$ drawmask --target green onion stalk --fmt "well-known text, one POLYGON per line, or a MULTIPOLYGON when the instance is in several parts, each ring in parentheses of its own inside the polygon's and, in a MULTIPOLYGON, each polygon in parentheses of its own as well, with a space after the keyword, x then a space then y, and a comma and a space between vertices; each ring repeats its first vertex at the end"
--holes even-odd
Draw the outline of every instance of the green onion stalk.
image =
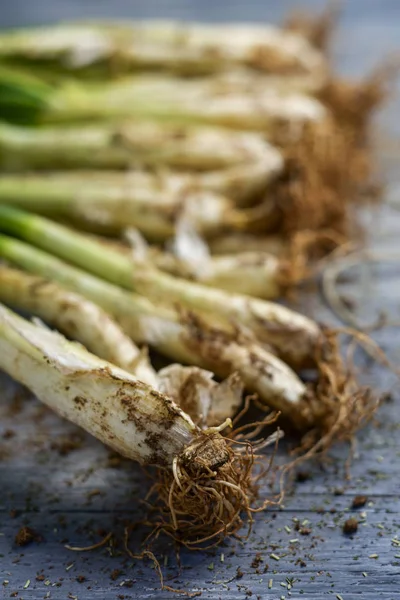
POLYGON ((265 252, 241 252, 236 254, 206 257, 202 260, 191 262, 167 252, 163 252, 155 248, 149 255, 149 262, 160 270, 175 276, 193 280, 206 286, 220 289, 239 294, 243 294, 257 298, 269 299, 278 298, 284 292, 285 284, 285 262, 272 255, 265 252))
MULTIPOLYGON (((26 321, 0 304, 0 367, 29 388, 59 413, 82 425, 90 418, 91 432, 124 455, 143 463, 172 464, 168 449, 170 445, 173 455, 179 448, 179 442, 183 445, 192 441, 196 429, 187 417, 148 385, 137 381, 133 376, 89 353, 79 344, 69 342, 58 333, 26 321), (154 404, 158 404, 160 411, 160 420, 168 418, 169 411, 175 422, 170 433, 167 448, 157 448, 152 450, 138 428, 141 420, 146 420, 146 414, 154 413, 154 404), (108 413, 104 420, 119 420, 121 430, 118 440, 113 441, 113 437, 106 427, 101 427, 103 409, 108 413), (122 396, 117 404, 118 389, 127 391, 125 404, 122 396), (138 445, 135 440, 143 442, 143 452, 138 445), (130 448, 129 436, 133 443, 130 448)), ((149 420, 150 430, 155 419, 149 420)))
POLYGON ((178 125, 166 122, 136 121, 126 121, 117 124, 99 123, 84 125, 71 125, 66 128, 47 126, 38 130, 2 124, 0 129, 3 167, 8 157, 12 167, 12 159, 19 159, 22 167, 39 169, 74 168, 95 168, 126 169, 137 164, 152 167, 164 166, 177 169, 198 172, 227 169, 262 161, 266 157, 270 159, 272 173, 278 172, 282 165, 280 154, 259 133, 234 131, 218 127, 200 126, 188 124, 178 125))
POLYGON ((3 120, 16 123, 22 122, 34 124, 83 122, 103 120, 108 121, 128 119, 157 120, 180 124, 202 124, 215 125, 240 130, 250 130, 267 133, 284 128, 290 132, 292 138, 301 136, 302 126, 308 123, 320 123, 327 116, 327 111, 317 99, 304 94, 267 88, 233 91, 215 83, 212 78, 183 80, 172 76, 147 74, 128 77, 105 83, 82 83, 75 81, 61 81, 56 84, 49 83, 21 72, 9 71, 3 67, 0 71, 0 105, 3 120))
POLYGON ((279 221, 279 212, 272 201, 266 201, 258 205, 241 209, 228 197, 206 189, 197 188, 194 178, 186 174, 158 173, 135 171, 125 173, 98 171, 75 171, 23 175, 5 174, 0 179, 0 203, 6 203, 56 218, 72 221, 84 229, 107 233, 120 233, 128 227, 137 228, 148 240, 163 241, 174 235, 177 221, 185 215, 200 234, 206 237, 214 237, 222 232, 267 229, 272 229, 279 221))
POLYGON ((183 219, 177 223, 176 234, 173 239, 169 240, 165 250, 155 245, 149 245, 136 229, 127 228, 124 233, 124 241, 96 236, 99 242, 118 251, 124 256, 132 256, 137 260, 142 260, 144 268, 148 265, 175 276, 195 281, 207 286, 255 297, 267 299, 277 298, 284 293, 287 286, 295 281, 290 282, 289 262, 284 258, 261 250, 240 252, 240 248, 234 253, 211 256, 208 245, 197 233, 190 224, 183 219))
POLYGON ((321 331, 317 323, 298 313, 278 304, 242 295, 230 293, 169 275, 156 269, 144 268, 141 260, 126 256, 78 232, 39 216, 28 213, 6 205, 0 205, 0 231, 19 237, 125 289, 132 290, 151 301, 170 306, 177 304, 184 309, 213 317, 221 322, 234 323, 238 329, 271 348, 291 365, 296 367, 312 362, 315 350, 321 340, 321 331))
POLYGON ((149 239, 157 241, 166 239, 173 235, 176 221, 183 212, 187 213, 199 231, 206 235, 212 235, 223 229, 243 229, 247 221, 246 213, 237 210, 234 204, 224 197, 208 191, 190 189, 190 179, 177 175, 137 172, 121 173, 97 171, 99 172, 71 172, 43 174, 17 175, 4 175, 0 181, 0 195, 1 201, 54 217, 67 218, 83 226, 113 233, 117 233, 130 226, 137 228, 149 239))

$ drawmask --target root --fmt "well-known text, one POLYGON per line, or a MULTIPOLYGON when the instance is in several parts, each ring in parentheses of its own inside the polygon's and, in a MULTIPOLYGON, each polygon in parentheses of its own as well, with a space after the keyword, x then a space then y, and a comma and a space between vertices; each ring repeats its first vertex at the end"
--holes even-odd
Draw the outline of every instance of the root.
POLYGON ((311 44, 325 53, 328 51, 332 35, 336 27, 338 19, 340 15, 341 4, 338 0, 334 0, 329 3, 324 11, 319 15, 315 16, 306 11, 294 11, 284 23, 285 29, 299 33, 308 39, 311 44))
POLYGON ((373 115, 384 103, 392 93, 392 88, 399 70, 400 60, 394 57, 388 59, 363 81, 359 82, 348 81, 338 78, 332 78, 318 94, 318 98, 331 110, 336 127, 341 133, 347 145, 347 152, 343 155, 346 161, 351 193, 350 200, 377 201, 381 199, 383 186, 376 171, 374 150, 371 138, 371 119, 373 115))
MULTIPOLYGON (((348 356, 342 357, 339 347, 339 332, 325 329, 323 338, 316 352, 316 361, 318 372, 318 377, 316 382, 310 386, 301 411, 301 420, 303 424, 308 424, 308 431, 303 437, 297 452, 301 454, 301 461, 307 460, 318 454, 326 453, 333 443, 340 441, 346 441, 351 443, 356 432, 370 420, 379 405, 379 397, 372 393, 370 388, 360 386, 354 372, 352 357, 352 351, 348 356)), ((343 333, 352 333, 349 329, 343 333)))
POLYGON ((173 588, 165 584, 160 564, 153 552, 145 550, 139 554, 135 554, 130 550, 129 545, 129 538, 131 530, 130 526, 124 529, 124 547, 126 552, 132 559, 137 560, 143 560, 147 558, 152 561, 159 577, 161 589, 163 591, 169 591, 173 593, 180 594, 190 598, 196 597, 201 595, 201 592, 188 592, 184 590, 173 588))
MULTIPOLYGON (((390 86, 399 67, 392 60, 388 62, 363 82, 355 83, 332 77, 315 96, 329 109, 330 114, 324 121, 305 125, 299 139, 293 140, 293 135, 284 124, 277 126, 271 139, 281 150, 285 159, 285 171, 267 192, 269 197, 273 198, 275 210, 279 215, 278 230, 290 240, 299 232, 309 230, 316 232, 328 229, 348 239, 360 238, 362 233, 355 220, 351 206, 357 203, 381 200, 382 186, 375 171, 373 150, 370 138, 371 115, 389 95, 390 86)), ((265 231, 270 231, 266 225, 265 231)))
POLYGON ((272 190, 277 208, 281 214, 280 230, 291 239, 298 231, 310 230, 317 232, 328 228, 334 232, 347 238, 352 235, 354 226, 349 215, 349 204, 360 197, 360 184, 369 177, 369 150, 356 144, 353 133, 338 127, 334 119, 330 118, 320 123, 306 125, 300 140, 291 143, 286 140, 281 139, 281 149, 284 154, 286 167, 283 175, 272 190))
POLYGON ((242 432, 244 431, 248 431, 249 429, 253 429, 253 432, 248 433, 246 436, 246 440, 248 440, 255 436, 259 434, 260 428, 264 428, 269 425, 276 423, 281 413, 279 412, 273 412, 267 415, 263 420, 259 421, 254 421, 243 425, 233 430, 230 437, 234 442, 243 439, 242 432))
MULTIPOLYGON (((224 437, 212 431, 201 434, 200 438, 174 461, 173 468, 157 469, 152 486, 144 502, 150 510, 149 518, 145 521, 137 522, 124 528, 124 549, 131 558, 141 560, 148 558, 153 562, 159 577, 162 589, 190 597, 199 596, 199 592, 188 592, 184 590, 172 588, 165 584, 160 564, 150 547, 163 533, 179 544, 191 550, 204 550, 215 547, 229 535, 241 539, 247 539, 251 531, 254 513, 262 511, 272 504, 279 504, 284 494, 265 499, 259 506, 255 505, 258 493, 259 481, 265 479, 271 471, 281 433, 280 430, 256 446, 259 450, 262 446, 274 444, 274 449, 267 464, 256 455, 250 443, 224 437), (140 523, 151 530, 143 543, 145 549, 136 555, 129 549, 129 540, 132 532, 140 523), (221 447, 225 453, 222 464, 215 465, 215 453, 221 463, 221 447), (247 532, 246 536, 239 536, 238 532, 247 523, 247 532), (240 451, 235 450, 235 445, 240 446, 240 451), (207 448, 211 451, 212 461, 207 448)), ((272 414, 262 423, 271 424, 276 420, 276 414, 272 414)))
POLYGON ((353 368, 353 354, 357 344, 377 361, 394 370, 381 349, 366 335, 351 329, 333 330, 324 329, 324 337, 316 353, 318 372, 318 378, 315 384, 310 385, 307 397, 305 399, 297 424, 306 431, 299 444, 292 453, 296 457, 284 465, 280 472, 279 485, 283 500, 286 487, 286 479, 302 464, 315 458, 324 459, 334 443, 347 442, 350 447, 349 456, 345 463, 346 477, 349 478, 350 463, 355 443, 355 434, 371 420, 380 403, 379 395, 373 395, 369 387, 359 387, 353 368), (351 336, 354 343, 349 345, 346 357, 342 358, 339 348, 339 334, 351 336))
POLYGON ((320 231, 305 230, 296 233, 288 244, 288 247, 285 255, 281 260, 278 283, 283 295, 294 299, 296 290, 298 285, 314 277, 320 273, 323 265, 344 248, 348 247, 345 236, 330 229, 324 229, 320 231))
POLYGON ((163 470, 159 472, 160 482, 155 491, 157 502, 160 508, 161 520, 157 526, 188 548, 204 548, 204 544, 214 546, 227 536, 237 533, 244 523, 242 513, 246 515, 250 531, 251 523, 250 502, 256 496, 251 481, 251 473, 254 459, 250 450, 244 455, 235 452, 230 448, 228 461, 215 472, 207 468, 202 469, 195 465, 182 461, 179 467, 179 486, 174 478, 171 482, 171 472, 163 470))
POLYGON ((89 546, 82 547, 78 547, 67 545, 63 546, 67 549, 76 552, 82 552, 91 551, 102 547, 106 545, 111 539, 113 535, 113 532, 109 532, 102 540, 96 543, 89 546))
MULTIPOLYGON (((255 506, 258 490, 259 473, 255 475, 256 456, 250 443, 218 436, 218 440, 223 440, 227 454, 225 463, 217 468, 211 468, 207 460, 200 457, 195 461, 186 454, 180 456, 172 472, 168 469, 158 469, 156 482, 152 488, 153 507, 157 515, 151 538, 159 537, 160 533, 165 533, 177 542, 192 550, 211 548, 217 545, 228 536, 237 535, 240 529, 247 523, 246 539, 250 533, 253 520, 252 513, 262 509, 255 506), (240 450, 234 450, 235 444, 241 444, 240 450)), ((276 503, 279 499, 273 498, 265 501, 262 505, 263 510, 270 504, 276 503)), ((279 433, 268 440, 269 444, 276 444, 280 437, 279 433)), ((275 419, 275 415, 263 421, 263 425, 272 423, 275 419)), ((263 479, 267 476, 271 467, 270 463, 262 474, 263 479)), ((215 437, 219 434, 210 434, 215 437)))
POLYGON ((358 143, 365 143, 371 116, 371 114, 383 104, 391 94, 391 88, 399 71, 399 57, 389 58, 363 81, 359 82, 350 81, 339 78, 331 78, 317 96, 332 112, 338 125, 343 129, 354 135, 358 143))

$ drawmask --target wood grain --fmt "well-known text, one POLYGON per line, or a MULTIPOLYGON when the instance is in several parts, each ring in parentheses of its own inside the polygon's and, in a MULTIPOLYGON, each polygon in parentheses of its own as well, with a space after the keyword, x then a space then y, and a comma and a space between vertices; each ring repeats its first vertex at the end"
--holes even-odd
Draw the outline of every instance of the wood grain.
MULTIPOLYGON (((201 591, 203 599, 287 598, 310 600, 328 598, 397 600, 400 596, 400 508, 400 401, 396 377, 375 365, 364 373, 364 380, 381 389, 392 389, 392 398, 381 407, 376 424, 360 433, 348 481, 342 468, 348 448, 335 448, 330 464, 310 467, 310 479, 295 484, 281 511, 268 510, 258 515, 248 542, 231 541, 214 552, 200 553, 181 552, 181 567, 177 566, 174 547, 167 541, 160 541, 157 548, 168 584, 190 591, 201 591), (350 515, 360 520, 357 533, 347 537, 341 528, 350 515), (364 508, 352 509, 354 495, 364 494, 369 498, 364 508), (306 536, 294 530, 296 518, 311 532, 306 536), (252 565, 257 552, 262 560, 258 567, 252 565), (287 579, 295 579, 291 590, 287 586, 287 579)), ((65 548, 65 544, 84 546, 97 541, 110 530, 121 532, 124 522, 138 520, 145 512, 139 501, 149 484, 141 469, 123 460, 117 469, 105 447, 56 417, 4 376, 0 374, 0 568, 0 596, 35 599, 96 598, 100 600, 131 598, 176 598, 175 594, 160 591, 156 574, 150 563, 130 560, 119 549, 104 548, 88 553, 75 553, 65 548), (44 539, 22 548, 15 544, 15 535, 24 524, 36 530, 44 539), (66 441, 75 440, 79 447, 62 456, 66 441)), ((2 0, 1 23, 9 26, 84 16, 178 17, 208 20, 277 20, 294 2, 231 1, 222 3, 179 0, 139 3, 48 0, 6 3, 2 0)), ((379 58, 400 45, 397 0, 353 0, 347 3, 337 38, 336 57, 341 70, 359 75, 378 62, 379 58)), ((371 315, 383 309, 399 321, 400 293, 400 272, 393 263, 390 268, 377 268, 373 282, 365 291, 356 280, 345 289, 361 299, 371 315)), ((364 220, 370 225, 370 242, 372 247, 399 252, 400 212, 385 207, 364 220)), ((304 310, 321 321, 338 323, 320 297, 305 298, 304 310)), ((376 338, 395 362, 399 359, 397 328, 377 333, 376 338)), ((399 102, 392 101, 379 120, 393 131, 399 131, 399 102)), ((395 199, 400 185, 398 160, 386 161, 391 197, 395 199)), ((142 532, 137 532, 131 539, 132 551, 139 550, 142 532)), ((325 3, 316 0, 302 3, 320 9, 325 3)))

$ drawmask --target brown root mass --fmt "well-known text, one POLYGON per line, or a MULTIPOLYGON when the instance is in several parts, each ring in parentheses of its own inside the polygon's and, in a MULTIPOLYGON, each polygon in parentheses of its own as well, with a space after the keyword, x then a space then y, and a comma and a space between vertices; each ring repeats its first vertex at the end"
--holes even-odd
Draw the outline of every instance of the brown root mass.
MULTIPOLYGON (((374 166, 374 153, 370 138, 371 116, 388 95, 388 85, 393 79, 394 67, 390 65, 380 69, 364 82, 357 83, 331 78, 317 96, 330 111, 330 115, 324 121, 305 125, 299 138, 293 141, 286 125, 278 126, 273 135, 273 141, 281 150, 285 159, 285 169, 281 177, 271 185, 267 193, 269 213, 258 219, 258 229, 250 227, 256 233, 260 234, 260 227, 264 227, 264 234, 278 232, 288 240, 291 247, 290 258, 288 262, 289 270, 298 282, 306 275, 301 269, 296 275, 296 270, 311 261, 310 247, 318 258, 350 239, 363 239, 362 227, 357 223, 355 207, 363 203, 379 201, 383 187, 374 166), (308 241, 305 247, 298 243, 299 233, 305 233, 308 241), (327 234, 335 242, 327 244, 327 234)), ((283 278, 283 286, 288 282, 283 278)))
POLYGON ((282 296, 289 298, 292 302, 296 300, 299 284, 306 282, 312 283, 312 278, 316 276, 320 273, 321 267, 331 256, 347 246, 346 242, 347 238, 342 234, 338 234, 335 230, 329 229, 323 229, 316 232, 309 230, 297 232, 287 244, 286 251, 282 254, 280 262, 280 268, 278 274, 278 283, 282 296))
POLYGON ((247 537, 251 529, 253 513, 264 509, 269 505, 277 502, 279 498, 265 500, 261 506, 255 508, 254 504, 257 498, 258 488, 257 482, 268 474, 272 461, 255 475, 255 467, 258 458, 250 442, 237 442, 233 439, 224 438, 217 434, 212 434, 212 443, 224 444, 225 462, 211 469, 209 457, 196 453, 192 455, 186 451, 176 460, 173 469, 158 469, 156 480, 149 493, 147 500, 152 507, 155 519, 148 523, 153 528, 148 540, 157 538, 162 532, 189 549, 204 549, 217 545, 228 536, 235 535, 247 522, 248 530, 247 537))
POLYGON ((339 336, 337 332, 326 329, 323 332, 323 339, 316 351, 316 360, 318 375, 316 382, 310 386, 302 408, 300 422, 309 429, 303 437, 299 451, 302 455, 303 460, 308 459, 317 454, 326 452, 336 441, 346 441, 351 443, 356 432, 369 421, 379 404, 379 398, 371 392, 370 388, 360 386, 353 371, 351 356, 342 357, 339 346, 339 336))
POLYGON ((363 81, 356 82, 332 76, 316 97, 332 111, 338 126, 343 130, 353 134, 358 144, 367 144, 371 116, 374 111, 380 107, 390 94, 391 83, 394 81, 399 68, 398 60, 387 60, 373 72, 363 81))
POLYGON ((353 233, 354 226, 349 205, 360 199, 360 189, 370 177, 370 166, 369 149, 363 144, 359 144, 353 131, 340 128, 335 120, 330 118, 322 122, 305 126, 300 140, 292 143, 284 141, 281 147, 285 157, 286 169, 280 181, 276 182, 273 192, 276 207, 281 216, 280 230, 290 239, 300 231, 309 230, 317 232, 327 228, 347 238, 353 233))
POLYGON ((327 51, 340 14, 340 2, 337 0, 329 2, 325 10, 319 15, 315 16, 308 12, 303 10, 294 10, 285 21, 283 25, 285 29, 298 33, 306 37, 313 46, 325 52, 327 51))
MULTIPOLYGON (((270 227, 266 226, 266 231, 276 230, 277 213, 281 213, 278 228, 290 241, 298 232, 307 231, 313 232, 317 235, 325 228, 347 240, 362 236, 362 232, 356 221, 351 204, 380 199, 381 193, 381 183, 374 167, 374 153, 370 138, 371 119, 373 114, 389 96, 390 88, 398 69, 398 60, 389 60, 362 82, 347 81, 330 74, 326 82, 315 95, 329 110, 330 116, 323 122, 306 125, 299 140, 291 141, 286 126, 278 127, 274 134, 274 142, 281 148, 286 160, 286 167, 283 175, 267 193, 275 198, 275 209, 270 227)), ((304 35, 315 46, 326 52, 338 15, 338 2, 333 2, 321 16, 315 17, 298 13, 290 18, 285 26, 304 35)))
POLYGON ((383 188, 374 165, 374 152, 370 138, 371 116, 389 95, 388 89, 397 65, 389 64, 379 69, 363 82, 357 83, 332 78, 319 93, 319 99, 331 110, 331 116, 320 123, 306 124, 299 140, 291 142, 286 127, 275 131, 275 143, 280 146, 286 164, 284 173, 268 192, 274 201, 269 203, 269 213, 258 219, 259 228, 264 226, 264 232, 279 232, 288 242, 289 250, 282 267, 281 280, 282 291, 286 292, 312 273, 309 266, 336 248, 350 240, 363 240, 363 231, 356 218, 355 207, 363 203, 380 201, 383 188))

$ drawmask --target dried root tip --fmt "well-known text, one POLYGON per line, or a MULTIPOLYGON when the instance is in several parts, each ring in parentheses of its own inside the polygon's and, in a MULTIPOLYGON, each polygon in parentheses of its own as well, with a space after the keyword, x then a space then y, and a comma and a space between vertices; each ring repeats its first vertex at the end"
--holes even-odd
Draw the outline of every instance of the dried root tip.
POLYGON ((323 12, 316 16, 306 11, 294 11, 284 23, 284 28, 301 34, 308 39, 311 44, 324 52, 328 51, 333 32, 335 31, 340 14, 341 4, 338 0, 331 0, 323 12))
POLYGON ((346 192, 346 200, 380 201, 382 194, 382 184, 376 172, 373 147, 371 137, 371 119, 373 114, 388 98, 399 70, 399 60, 389 59, 367 78, 363 81, 356 83, 339 79, 329 80, 319 94, 319 99, 330 108, 336 127, 342 134, 346 147, 341 155, 344 162, 349 185, 346 192))
POLYGON ((296 288, 302 283, 319 274, 321 267, 330 257, 335 251, 339 252, 341 248, 347 246, 347 237, 330 229, 323 229, 320 231, 304 230, 294 234, 288 245, 284 257, 281 258, 278 276, 278 284, 283 296, 293 298, 296 292, 296 288))
POLYGON ((320 100, 330 108, 339 126, 355 136, 358 142, 365 140, 372 113, 381 106, 390 94, 392 86, 398 74, 399 68, 399 59, 389 58, 363 81, 357 82, 334 78, 330 79, 318 95, 320 100))
POLYGON ((338 441, 352 441, 355 434, 373 415, 379 404, 379 399, 373 394, 369 388, 364 388, 359 385, 353 372, 351 356, 347 356, 345 361, 340 352, 338 332, 325 329, 323 339, 317 351, 316 361, 318 368, 318 377, 316 383, 310 386, 301 411, 301 421, 303 426, 308 428, 308 432, 304 435, 299 452, 307 452, 303 459, 327 451, 332 444, 338 441))
POLYGON ((247 520, 250 531, 252 520, 253 505, 257 492, 256 480, 253 470, 255 459, 251 445, 246 443, 242 443, 240 452, 233 449, 235 441, 224 438, 217 433, 203 434, 174 461, 172 474, 170 469, 159 470, 159 479, 152 489, 152 495, 159 511, 153 535, 157 535, 162 531, 177 541, 192 549, 201 549, 216 545, 227 536, 237 533, 247 520))

